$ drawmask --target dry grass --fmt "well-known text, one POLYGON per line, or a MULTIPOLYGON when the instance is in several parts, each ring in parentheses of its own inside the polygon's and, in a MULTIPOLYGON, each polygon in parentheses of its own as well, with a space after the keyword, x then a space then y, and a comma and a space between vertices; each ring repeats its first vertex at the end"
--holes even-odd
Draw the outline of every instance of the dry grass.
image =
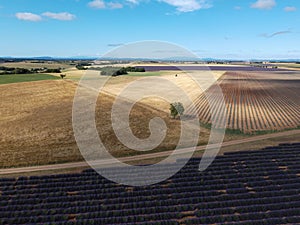
POLYGON ((0 86, 0 94, 2 98, 0 105, 0 124, 1 128, 0 133, 0 166, 14 166, 53 163, 67 161, 80 160, 81 158, 74 140, 71 123, 72 107, 73 96, 75 91, 76 86, 72 83, 56 80, 58 81, 43 81, 20 83, 0 86))

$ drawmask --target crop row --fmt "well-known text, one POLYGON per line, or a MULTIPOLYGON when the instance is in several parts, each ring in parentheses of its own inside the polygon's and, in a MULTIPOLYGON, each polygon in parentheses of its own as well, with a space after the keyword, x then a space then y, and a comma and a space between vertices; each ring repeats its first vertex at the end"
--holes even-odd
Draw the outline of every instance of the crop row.
MULTIPOLYGON (((181 171, 162 183, 150 186, 138 187, 129 187, 111 182, 89 169, 81 173, 35 177, 3 178, 0 182, 0 224, 124 224, 166 224, 247 224, 258 224, 259 219, 264 224, 275 222, 281 224, 290 223, 295 224, 299 222, 300 198, 300 153, 300 143, 263 149, 259 151, 227 153, 223 156, 218 156, 215 162, 206 171, 199 173, 198 168, 199 158, 193 158, 181 171)), ((161 167, 166 170, 172 168, 175 164, 166 164, 161 167)), ((112 169, 113 173, 118 173, 117 169, 112 169)))
POLYGON ((219 81, 196 99, 195 103, 200 119, 204 123, 211 123, 217 127, 222 127, 218 119, 226 113, 219 107, 224 100, 228 116, 226 124, 227 128, 241 131, 247 133, 270 130, 281 130, 293 128, 297 128, 300 124, 300 116, 299 111, 300 103, 298 98, 300 89, 294 84, 300 81, 295 81, 295 83, 288 82, 283 80, 273 79, 271 75, 266 75, 268 79, 261 79, 261 76, 254 73, 236 72, 227 72, 219 81), (222 93, 217 91, 218 85, 222 88, 222 93))

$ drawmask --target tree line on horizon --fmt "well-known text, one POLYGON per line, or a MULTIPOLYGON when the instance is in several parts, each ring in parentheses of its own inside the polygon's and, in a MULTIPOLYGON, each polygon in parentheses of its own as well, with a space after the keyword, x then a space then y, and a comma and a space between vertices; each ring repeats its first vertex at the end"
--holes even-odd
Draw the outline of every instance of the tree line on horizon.
POLYGON ((130 72, 145 72, 145 70, 144 68, 136 67, 103 67, 98 69, 101 70, 101 75, 108 76, 116 76, 125 75, 129 73, 130 72))
POLYGON ((10 67, 0 66, 0 75, 6 75, 23 74, 27 74, 44 73, 61 73, 61 69, 59 68, 54 69, 44 68, 33 68, 29 69, 25 68, 18 68, 10 67))

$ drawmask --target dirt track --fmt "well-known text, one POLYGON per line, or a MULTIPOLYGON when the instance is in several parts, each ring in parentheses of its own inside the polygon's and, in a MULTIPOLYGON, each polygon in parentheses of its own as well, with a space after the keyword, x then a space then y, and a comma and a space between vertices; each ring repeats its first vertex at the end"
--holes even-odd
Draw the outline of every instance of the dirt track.
MULTIPOLYGON (((78 162, 61 164, 47 165, 42 166, 24 167, 20 168, 0 169, 0 175, 4 175, 11 174, 31 172, 40 171, 54 170, 65 169, 69 169, 89 166, 85 161, 82 162, 78 162)), ((239 140, 234 140, 222 143, 222 147, 223 147, 258 141, 267 139, 280 137, 300 134, 300 130, 292 130, 290 131, 263 135, 247 138, 239 140)), ((155 158, 165 157, 171 154, 174 151, 167 151, 163 152, 148 154, 136 156, 119 158, 120 161, 125 162, 130 162, 140 160, 155 158)), ((103 166, 107 166, 111 165, 112 161, 110 160, 102 160, 97 162, 97 164, 103 166)), ((190 147, 185 149, 181 149, 177 154, 182 156, 189 151, 194 151, 190 147)), ((197 151, 205 150, 206 149, 212 148, 215 146, 212 145, 208 146, 201 146, 197 147, 197 151)))

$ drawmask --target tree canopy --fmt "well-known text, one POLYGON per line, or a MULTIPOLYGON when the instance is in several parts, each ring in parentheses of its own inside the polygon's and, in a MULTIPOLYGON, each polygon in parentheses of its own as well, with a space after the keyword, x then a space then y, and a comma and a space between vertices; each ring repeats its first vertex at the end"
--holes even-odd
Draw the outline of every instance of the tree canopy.
POLYGON ((175 116, 179 116, 177 115, 182 116, 183 114, 185 109, 184 108, 183 104, 180 102, 173 102, 175 103, 171 103, 170 106, 170 113, 174 120, 177 117, 175 116))

